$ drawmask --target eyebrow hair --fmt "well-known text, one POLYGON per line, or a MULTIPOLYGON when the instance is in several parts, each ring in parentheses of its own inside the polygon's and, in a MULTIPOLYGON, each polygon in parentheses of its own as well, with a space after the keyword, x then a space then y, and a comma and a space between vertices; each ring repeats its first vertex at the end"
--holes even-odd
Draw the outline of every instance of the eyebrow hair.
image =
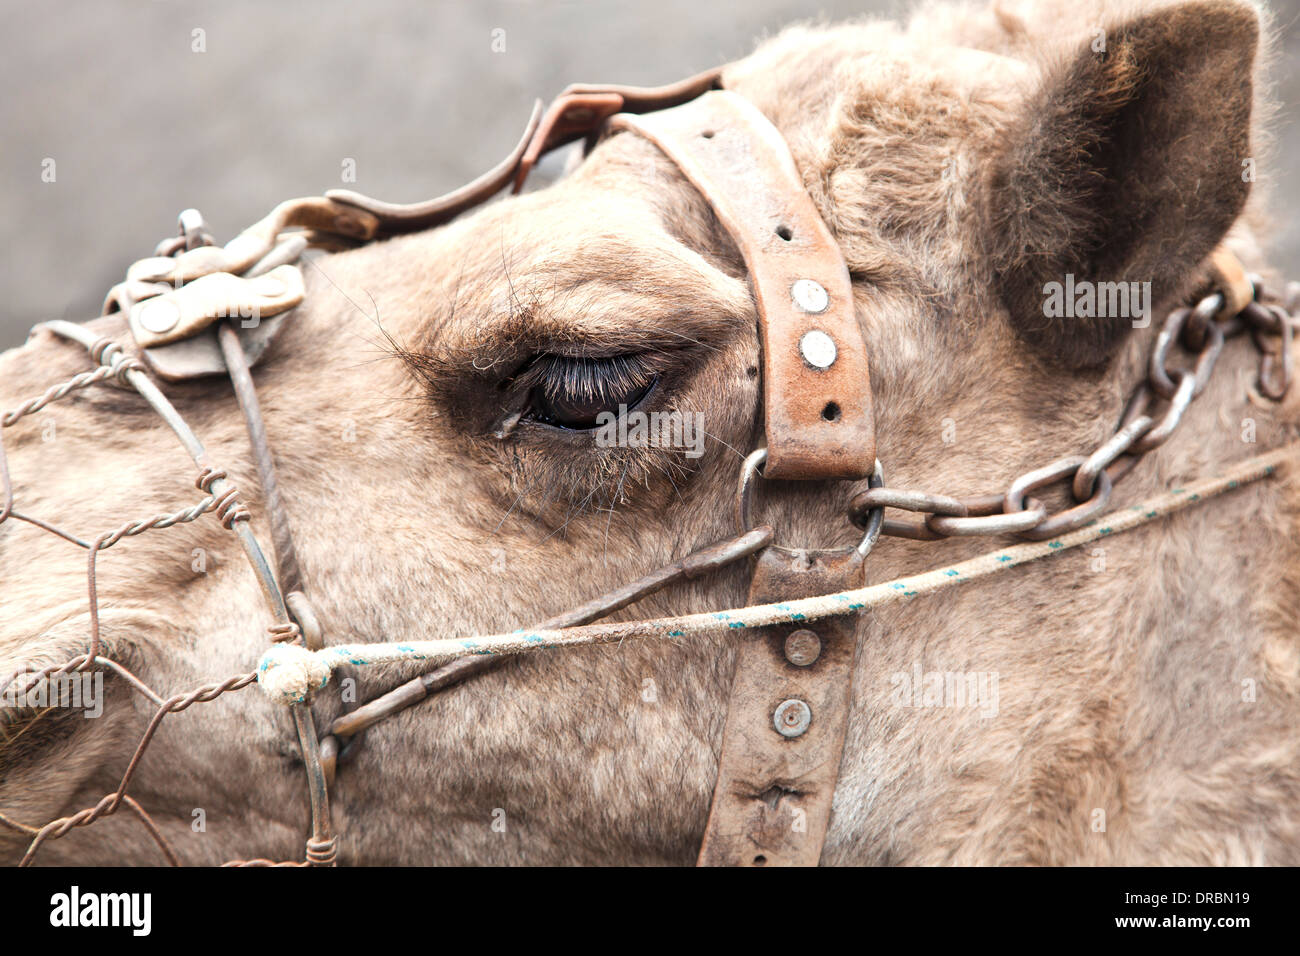
POLYGON ((575 357, 597 357, 632 351, 664 351, 693 346, 710 347, 753 320, 753 304, 746 282, 722 275, 701 257, 661 234, 642 242, 629 234, 605 233, 581 237, 526 260, 503 249, 498 256, 478 255, 472 263, 463 258, 449 278, 447 293, 421 322, 421 331, 405 346, 391 340, 387 343, 422 380, 468 365, 485 372, 501 359, 525 351, 550 351, 575 357))

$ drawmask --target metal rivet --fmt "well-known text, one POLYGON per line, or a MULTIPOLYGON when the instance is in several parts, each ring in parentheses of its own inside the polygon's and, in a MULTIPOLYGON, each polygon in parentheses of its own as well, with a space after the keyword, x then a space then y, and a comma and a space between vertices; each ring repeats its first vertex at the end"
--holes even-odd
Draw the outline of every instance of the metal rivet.
POLYGON ((829 306, 829 296, 825 288, 814 280, 806 279, 799 279, 792 284, 791 295, 795 305, 803 311, 810 314, 819 314, 826 311, 829 306))
POLYGON ((817 634, 807 629, 801 629, 793 632, 786 638, 784 649, 785 655, 788 661, 796 666, 807 667, 818 659, 821 649, 821 642, 817 634))
POLYGON ((826 333, 820 330, 813 330, 804 334, 799 342, 800 354, 807 363, 815 368, 822 369, 829 368, 837 359, 837 348, 832 338, 826 333))
POLYGON ((175 327, 180 319, 180 309, 175 303, 162 298, 143 303, 137 316, 141 326, 148 331, 157 334, 165 333, 175 327))
POLYGON ((811 711, 809 707, 804 701, 797 699, 789 699, 779 705, 774 714, 774 726, 778 733, 785 737, 790 738, 801 736, 810 726, 811 718, 811 711))

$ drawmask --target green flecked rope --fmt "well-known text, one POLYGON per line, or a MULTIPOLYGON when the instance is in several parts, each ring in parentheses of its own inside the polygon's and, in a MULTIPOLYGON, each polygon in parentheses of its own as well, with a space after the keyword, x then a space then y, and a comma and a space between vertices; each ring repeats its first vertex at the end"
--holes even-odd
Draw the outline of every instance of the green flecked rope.
POLYGON ((910 599, 1127 531, 1273 474, 1277 467, 1300 450, 1300 441, 1238 463, 1224 473, 1171 490, 1140 504, 1114 511, 1078 529, 1051 540, 1018 544, 944 567, 853 590, 771 604, 639 621, 601 623, 556 630, 522 630, 496 635, 411 642, 336 645, 314 652, 292 645, 274 645, 259 664, 259 679, 267 693, 286 702, 300 701, 308 690, 324 685, 334 668, 343 664, 362 666, 388 662, 424 660, 440 663, 468 655, 519 653, 535 649, 603 644, 646 638, 677 639, 725 629, 745 629, 813 620, 877 607, 894 601, 910 599))

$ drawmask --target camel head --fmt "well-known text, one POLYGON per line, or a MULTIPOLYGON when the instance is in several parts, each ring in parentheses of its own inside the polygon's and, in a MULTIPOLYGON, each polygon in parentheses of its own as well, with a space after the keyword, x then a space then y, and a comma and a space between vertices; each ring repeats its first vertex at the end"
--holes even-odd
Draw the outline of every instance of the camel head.
MULTIPOLYGON (((610 132, 558 183, 481 207, 444 226, 305 260, 305 295, 253 372, 305 582, 328 645, 501 633, 540 621, 730 534, 739 464, 763 439, 761 352, 750 276, 733 239, 678 167, 642 136, 610 132), (602 441, 600 423, 635 413, 677 415, 675 442, 602 441)), ((1234 0, 1165 3, 1032 3, 928 8, 910 21, 791 27, 723 71, 721 85, 752 102, 783 134, 805 189, 845 258, 874 391, 877 450, 887 485, 961 497, 1005 490, 1017 475, 1104 442, 1145 370, 1164 315, 1206 284, 1206 257, 1222 246, 1266 276, 1255 168, 1266 182, 1260 12, 1234 0), (1061 290, 1108 282, 1137 289, 1131 314, 1061 307, 1061 290)), ((1297 862, 1295 717, 1300 706, 1300 655, 1286 622, 1297 607, 1292 488, 1280 479, 1110 542, 854 619, 859 645, 848 733, 825 862, 988 863, 1297 862), (995 675, 996 700, 970 707, 930 706, 901 685, 952 672, 995 675)), ((700 842, 715 775, 737 638, 721 633, 703 639, 533 652, 450 688, 371 727, 341 754, 330 798, 342 862, 690 863, 700 842)), ((186 863, 300 856, 307 816, 302 768, 288 711, 250 687, 166 717, 136 770, 130 791, 186 863)), ((96 559, 104 651, 164 697, 253 668, 268 644, 266 606, 232 535, 208 517, 124 539, 96 559)), ((132 519, 179 509, 196 495, 189 459, 135 393, 109 384, 83 389, 4 430, 16 509, 91 537, 132 519)), ((7 707, 0 728, 0 814, 29 828, 93 805, 115 788, 157 704, 106 671, 99 717, 59 708, 7 707)), ((85 551, 13 519, 0 526, 0 673, 61 663, 89 646, 85 551)), ((1257 357, 1244 337, 1226 345, 1217 372, 1168 442, 1145 456, 1114 494, 1118 508, 1284 440, 1296 430, 1295 401, 1252 403, 1257 357)), ((270 539, 261 492, 228 380, 214 378, 163 386, 270 539)), ((787 547, 843 547, 861 539, 845 508, 863 482, 764 482, 755 506, 787 547)), ((158 849, 136 816, 124 810, 44 843, 39 862, 158 863, 158 849)), ((44 331, 0 357, 4 409, 88 368, 86 352, 44 331)), ((886 580, 989 551, 989 540, 884 538, 868 557, 867 581, 886 580)), ((618 612, 627 619, 745 605, 747 570, 739 563, 618 612)), ((310 705, 319 728, 421 672, 417 664, 343 668, 310 705)), ((0 825, 4 857, 20 858, 32 834, 0 825)), ((126 342, 121 317, 106 316, 93 328, 126 342)), ((1059 486, 1042 492, 1051 511, 1068 502, 1059 486)))

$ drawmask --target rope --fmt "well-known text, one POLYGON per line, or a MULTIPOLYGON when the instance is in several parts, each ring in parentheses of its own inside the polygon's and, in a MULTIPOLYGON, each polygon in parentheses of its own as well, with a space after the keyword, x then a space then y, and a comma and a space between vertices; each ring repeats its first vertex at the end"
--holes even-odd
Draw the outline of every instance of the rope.
POLYGON ((401 661, 422 660, 443 661, 471 655, 514 654, 538 649, 615 643, 631 639, 676 639, 727 629, 746 629, 811 620, 861 611, 934 592, 1121 533, 1272 475, 1278 465, 1300 451, 1300 441, 1240 462, 1221 475, 1200 480, 1104 516, 1083 527, 1051 540, 1018 544, 923 573, 857 589, 785 602, 648 620, 588 625, 562 629, 522 630, 504 634, 413 642, 339 645, 312 652, 294 645, 277 645, 268 650, 258 667, 260 685, 271 697, 285 703, 301 702, 312 688, 324 685, 334 668, 344 664, 362 666, 401 661))

